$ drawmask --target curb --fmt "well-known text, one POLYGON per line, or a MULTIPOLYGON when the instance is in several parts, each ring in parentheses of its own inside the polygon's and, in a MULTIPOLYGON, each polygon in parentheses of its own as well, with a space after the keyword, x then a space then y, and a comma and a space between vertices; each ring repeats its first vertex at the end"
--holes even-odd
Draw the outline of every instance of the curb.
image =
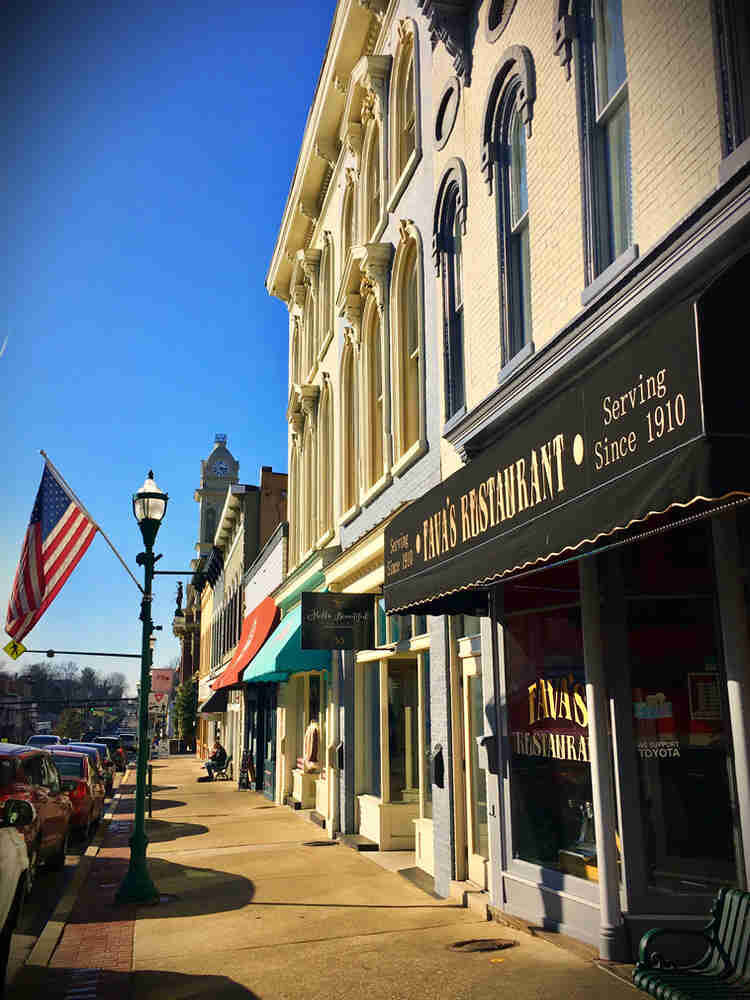
POLYGON ((43 929, 23 966, 48 966, 61 938, 67 922, 74 909, 80 890, 89 874, 94 860, 98 855, 111 821, 121 798, 120 788, 128 776, 130 768, 124 773, 117 791, 111 800, 107 811, 102 816, 94 838, 83 854, 70 883, 43 929))

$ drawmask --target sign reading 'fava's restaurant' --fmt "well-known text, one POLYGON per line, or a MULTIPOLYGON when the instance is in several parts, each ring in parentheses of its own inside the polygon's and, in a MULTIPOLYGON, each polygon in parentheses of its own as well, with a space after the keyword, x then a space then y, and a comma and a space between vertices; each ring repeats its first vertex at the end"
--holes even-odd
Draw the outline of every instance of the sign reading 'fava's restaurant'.
POLYGON ((712 481, 712 463, 705 432, 701 398, 699 350, 692 302, 683 304, 593 363, 579 377, 506 432, 499 441, 393 519, 385 533, 385 599, 389 612, 421 605, 434 611, 450 610, 449 595, 496 581, 566 552, 570 552, 649 515, 698 498, 716 498, 714 490, 723 486, 712 481))

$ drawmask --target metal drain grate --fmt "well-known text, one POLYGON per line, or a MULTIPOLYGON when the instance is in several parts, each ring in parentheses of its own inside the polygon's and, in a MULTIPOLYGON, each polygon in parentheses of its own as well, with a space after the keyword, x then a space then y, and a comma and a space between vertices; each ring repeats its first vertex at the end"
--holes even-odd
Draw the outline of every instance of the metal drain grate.
POLYGON ((471 939, 469 940, 456 942, 448 946, 448 950, 464 953, 479 952, 486 952, 503 950, 514 946, 517 942, 501 939, 471 939))
POLYGON ((64 1000, 95 1000, 97 993, 97 988, 101 969, 78 969, 73 972, 70 979, 70 984, 64 996, 64 1000))

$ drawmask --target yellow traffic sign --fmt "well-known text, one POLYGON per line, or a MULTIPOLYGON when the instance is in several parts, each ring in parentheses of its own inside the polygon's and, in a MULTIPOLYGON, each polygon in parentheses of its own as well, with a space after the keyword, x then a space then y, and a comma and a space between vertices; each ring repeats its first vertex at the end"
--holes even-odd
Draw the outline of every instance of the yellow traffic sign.
POLYGON ((20 642, 13 640, 11 640, 7 645, 3 647, 4 652, 8 654, 13 660, 17 659, 26 651, 26 647, 20 642))

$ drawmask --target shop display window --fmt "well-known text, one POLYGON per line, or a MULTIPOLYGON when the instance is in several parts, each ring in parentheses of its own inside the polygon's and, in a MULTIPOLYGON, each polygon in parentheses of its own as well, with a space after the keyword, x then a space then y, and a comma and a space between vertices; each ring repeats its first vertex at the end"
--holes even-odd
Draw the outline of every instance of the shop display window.
POLYGON ((408 640, 427 634, 427 615, 385 615, 385 598, 379 598, 377 602, 376 643, 377 647, 408 640))
POLYGON ((430 659, 429 652, 424 652, 421 657, 421 700, 423 733, 422 731, 423 763, 423 771, 422 818, 431 819, 433 814, 432 805, 431 731, 430 667, 430 659))
POLYGON ((390 802, 417 802, 419 794, 418 674, 416 661, 391 660, 388 665, 388 718, 390 802))
POLYGON ((651 891, 673 893, 712 891, 720 884, 737 884, 732 819, 734 792, 729 753, 729 736, 724 699, 725 684, 712 569, 710 521, 671 531, 623 551, 633 725, 640 814, 648 881, 651 891))
POLYGON ((359 703, 361 714, 360 775, 360 786, 357 792, 379 796, 381 792, 380 769, 381 765, 380 740, 380 695, 379 662, 362 665, 360 674, 362 695, 359 703))
POLYGON ((594 826, 581 614, 578 602, 578 585, 576 573, 554 571, 531 577, 529 583, 506 588, 506 605, 515 609, 506 615, 504 626, 510 749, 509 758, 513 854, 515 858, 592 880, 598 880, 594 826))

